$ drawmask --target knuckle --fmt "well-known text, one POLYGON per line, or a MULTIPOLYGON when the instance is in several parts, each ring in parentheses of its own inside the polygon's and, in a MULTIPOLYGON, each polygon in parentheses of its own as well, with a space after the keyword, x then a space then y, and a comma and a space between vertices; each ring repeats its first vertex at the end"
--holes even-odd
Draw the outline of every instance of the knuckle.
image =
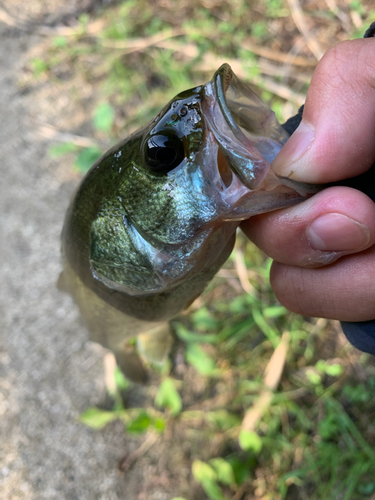
POLYGON ((316 84, 327 91, 327 88, 334 92, 341 91, 347 89, 352 93, 357 93, 363 91, 364 87, 370 86, 375 89, 375 60, 374 56, 375 44, 375 40, 366 40, 359 39, 355 40, 345 41, 329 49, 318 64, 314 74, 316 84))

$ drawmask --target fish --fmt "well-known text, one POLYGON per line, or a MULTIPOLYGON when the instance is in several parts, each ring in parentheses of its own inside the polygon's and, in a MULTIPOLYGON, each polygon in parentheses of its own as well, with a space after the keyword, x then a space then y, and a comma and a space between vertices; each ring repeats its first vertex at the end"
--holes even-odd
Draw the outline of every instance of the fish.
POLYGON ((150 362, 162 363, 168 355, 172 342, 169 321, 185 309, 200 295, 229 256, 234 246, 236 231, 241 222, 254 215, 275 210, 301 202, 316 191, 317 187, 278 177, 269 166, 290 136, 277 121, 274 113, 245 83, 238 79, 228 64, 223 64, 209 82, 178 94, 146 125, 114 146, 93 165, 77 188, 66 214, 62 234, 62 257, 63 269, 58 286, 72 295, 90 332, 90 340, 97 342, 114 353, 118 365, 126 377, 136 382, 147 381, 147 371, 138 352, 150 362), (137 338, 137 351, 134 345, 133 338, 137 338))

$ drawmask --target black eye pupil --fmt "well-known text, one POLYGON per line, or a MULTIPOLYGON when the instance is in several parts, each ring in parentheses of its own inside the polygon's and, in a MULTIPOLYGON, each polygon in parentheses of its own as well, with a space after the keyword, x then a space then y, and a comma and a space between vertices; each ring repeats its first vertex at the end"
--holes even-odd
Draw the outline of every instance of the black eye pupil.
POLYGON ((175 160, 177 156, 177 153, 174 149, 169 147, 164 147, 166 148, 157 148, 156 154, 156 158, 160 163, 162 165, 168 166, 172 164, 175 160))
POLYGON ((159 134, 150 137, 145 144, 145 159, 147 163, 153 171, 166 173, 179 165, 184 158, 184 149, 182 141, 176 136, 170 136, 159 134))

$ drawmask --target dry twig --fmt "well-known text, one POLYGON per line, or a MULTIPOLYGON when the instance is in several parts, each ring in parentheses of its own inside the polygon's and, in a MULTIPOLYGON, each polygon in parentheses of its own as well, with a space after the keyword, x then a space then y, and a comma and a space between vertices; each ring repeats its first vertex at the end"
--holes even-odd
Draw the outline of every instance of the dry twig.
POLYGON ((61 142, 71 143, 77 146, 82 147, 94 147, 99 145, 97 141, 88 137, 81 136, 65 132, 62 132, 50 125, 44 124, 38 128, 38 135, 45 139, 55 140, 61 142))
POLYGON ((115 370, 117 365, 115 357, 113 353, 109 351, 105 355, 103 360, 104 370, 104 375, 105 385, 108 393, 112 395, 116 393, 117 389, 115 378, 115 370))
POLYGON ((155 444, 159 437, 159 435, 155 433, 150 433, 140 447, 132 453, 128 455, 121 460, 119 465, 119 469, 123 472, 125 472, 131 468, 138 459, 142 456, 155 444))
MULTIPOLYGON (((267 77, 256 76, 252 78, 252 83, 263 88, 268 91, 300 106, 305 102, 305 95, 296 92, 290 89, 288 86, 280 84, 267 77)), ((231 66, 234 72, 239 78, 246 79, 249 77, 248 76, 243 68, 242 64, 239 60, 219 57, 211 53, 206 53, 196 67, 197 70, 207 73, 213 73, 222 64, 226 62, 231 66)), ((193 44, 178 45, 167 40, 158 44, 159 47, 173 50, 182 54, 188 59, 192 59, 198 56, 198 48, 193 44)))
POLYGON ((341 10, 337 5, 336 1, 334 0, 325 0, 326 3, 328 7, 331 11, 340 21, 343 28, 347 33, 351 33, 351 26, 348 14, 341 10))
POLYGON ((289 343, 289 333, 284 331, 279 344, 275 350, 266 368, 264 378, 264 389, 255 403, 246 413, 242 422, 241 430, 255 431, 260 420, 265 412, 269 407, 272 401, 273 393, 278 387, 284 367, 289 343))
MULTIPOLYGON (((127 54, 132 52, 141 51, 153 46, 157 46, 162 47, 165 41, 181 36, 190 35, 194 33, 180 28, 177 28, 170 31, 166 31, 147 37, 129 39, 124 41, 102 40, 101 42, 104 47, 123 50, 127 54)), ((316 67, 316 62, 303 57, 289 54, 285 54, 278 52, 266 47, 261 47, 249 41, 242 44, 242 48, 262 57, 275 61, 305 67, 316 67)), ((189 54, 190 57, 195 57, 198 53, 198 49, 194 43, 185 42, 183 46, 185 54, 189 54)), ((169 44, 164 44, 164 48, 181 51, 174 41, 173 45, 169 44)), ((210 38, 210 36, 200 32, 196 34, 210 38)))
POLYGON ((290 53, 284 54, 286 53, 278 52, 266 47, 261 47, 251 42, 246 42, 242 44, 242 48, 262 57, 268 59, 286 64, 290 64, 298 66, 308 67, 312 67, 312 68, 316 66, 316 61, 305 58, 300 56, 296 56, 290 53))
POLYGON ((14 27, 23 30, 25 30, 25 24, 21 21, 19 21, 14 18, 7 13, 4 9, 0 8, 0 21, 7 25, 8 26, 14 27))
POLYGON ((252 286, 248 278, 247 270, 244 258, 244 254, 242 249, 237 245, 237 246, 233 254, 234 258, 235 268, 242 287, 245 292, 252 296, 257 296, 258 294, 257 290, 252 286))
POLYGON ((175 29, 170 31, 164 31, 148 37, 135 38, 124 41, 119 41, 102 39, 101 43, 104 47, 123 50, 127 54, 134 52, 141 51, 153 46, 158 46, 162 42, 185 34, 183 30, 179 29, 175 29))
MULTIPOLYGON (((73 36, 81 34, 82 28, 81 26, 70 27, 66 26, 58 26, 54 27, 46 26, 36 26, 32 24, 16 18, 8 14, 5 10, 0 7, 0 21, 7 25, 23 31, 30 32, 45 36, 73 36)), ((89 23, 85 28, 84 34, 90 35, 94 35, 100 32, 105 26, 105 21, 100 18, 89 23)))
POLYGON ((324 53, 316 39, 312 36, 307 26, 303 12, 299 2, 299 0, 288 0, 288 1, 293 19, 298 29, 304 37, 309 48, 319 62, 324 53))

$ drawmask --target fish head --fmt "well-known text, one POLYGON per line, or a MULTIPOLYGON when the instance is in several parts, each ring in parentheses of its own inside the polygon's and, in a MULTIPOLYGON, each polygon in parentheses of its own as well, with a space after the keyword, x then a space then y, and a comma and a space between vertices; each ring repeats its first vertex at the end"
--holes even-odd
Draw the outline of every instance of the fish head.
POLYGON ((144 295, 166 291, 208 268, 226 248, 240 222, 256 214, 273 210, 301 201, 307 194, 295 186, 289 187, 272 172, 270 164, 289 136, 277 121, 274 114, 262 100, 236 77, 230 67, 225 64, 219 68, 210 82, 179 94, 158 113, 147 125, 106 155, 105 162, 118 173, 112 194, 105 197, 91 227, 90 238, 90 262, 92 274, 110 288, 133 295, 144 295))

